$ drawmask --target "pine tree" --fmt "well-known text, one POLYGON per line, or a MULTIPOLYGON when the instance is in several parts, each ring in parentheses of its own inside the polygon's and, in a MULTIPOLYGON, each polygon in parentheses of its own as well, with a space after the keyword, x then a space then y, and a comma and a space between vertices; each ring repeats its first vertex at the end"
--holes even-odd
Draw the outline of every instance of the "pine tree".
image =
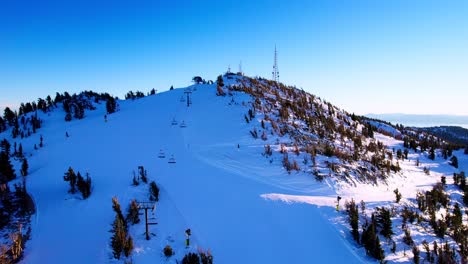
POLYGON ((75 173, 71 167, 70 166, 68 170, 65 174, 63 178, 65 179, 63 180, 69 182, 70 186, 70 188, 69 192, 73 194, 77 191, 76 190, 77 177, 75 173))
POLYGON ((116 101, 113 97, 109 97, 106 102, 106 109, 108 114, 111 114, 115 112, 116 110, 117 105, 116 101))
POLYGON ((392 224, 391 215, 389 210, 383 207, 381 208, 377 207, 377 213, 376 218, 377 222, 381 229, 380 233, 386 238, 388 239, 389 238, 394 234, 392 228, 392 224))
POLYGON ((198 255, 194 253, 187 253, 182 260, 182 264, 200 264, 200 259, 198 255))
POLYGON ((7 106, 4 110, 4 114, 3 117, 6 122, 7 122, 9 126, 13 126, 14 120, 16 118, 16 114, 8 107, 7 106))
POLYGON ((359 243, 359 216, 358 207, 355 202, 353 198, 350 203, 346 205, 349 216, 349 219, 352 230, 351 232, 354 240, 358 243, 359 243))
POLYGON ((155 202, 159 201, 159 189, 155 182, 153 180, 150 184, 150 200, 153 201, 157 201, 155 202))
POLYGON ((419 249, 415 244, 412 249, 413 255, 413 261, 415 264, 419 264, 420 256, 420 251, 419 249))
POLYGON ((399 203, 402 197, 401 193, 399 192, 398 188, 394 190, 395 195, 396 199, 396 203, 399 203))
POLYGON ((19 144, 18 153, 18 157, 21 157, 19 158, 23 157, 23 148, 21 143, 19 144))
POLYGON ((133 241, 131 237, 128 233, 128 229, 127 224, 122 214, 120 205, 116 197, 113 197, 112 200, 113 205, 113 209, 116 214, 114 221, 112 225, 111 233, 113 234, 111 238, 111 245, 113 252, 113 257, 119 260, 123 252, 126 257, 130 256, 131 252, 133 249, 133 241))
POLYGON ((458 168, 458 158, 454 155, 450 158, 450 162, 449 164, 456 168, 458 168))
POLYGON ((16 175, 13 167, 10 161, 10 157, 9 156, 4 150, 0 151, 0 184, 5 183, 12 180, 16 178, 16 175))
POLYGON ((409 229, 405 228, 404 231, 404 233, 403 242, 409 246, 412 246, 414 243, 409 229))
POLYGON ((219 87, 223 87, 224 86, 224 82, 222 77, 220 74, 217 78, 217 84, 219 87))
POLYGON ((435 158, 435 149, 433 148, 431 148, 429 152, 428 158, 432 160, 436 159, 435 158))
POLYGON ((140 222, 139 215, 139 211, 138 206, 136 202, 136 200, 132 200, 129 207, 127 215, 127 221, 131 223, 132 224, 136 224, 140 222))
POLYGON ((21 169, 21 172, 22 176, 27 176, 28 174, 28 163, 26 158, 23 158, 21 169))

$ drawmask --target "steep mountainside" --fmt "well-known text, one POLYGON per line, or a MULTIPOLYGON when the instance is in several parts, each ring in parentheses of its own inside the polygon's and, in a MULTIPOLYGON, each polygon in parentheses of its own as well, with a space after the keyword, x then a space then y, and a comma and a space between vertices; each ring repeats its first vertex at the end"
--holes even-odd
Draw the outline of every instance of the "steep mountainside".
MULTIPOLYGON (((379 234, 385 259, 390 262, 411 262, 413 254, 403 240, 405 232, 413 232, 414 243, 423 249, 422 242, 445 241, 455 249, 454 257, 459 261, 467 248, 454 237, 468 222, 466 214, 462 215, 462 227, 447 230, 442 241, 428 225, 431 212, 417 209, 416 193, 429 191, 443 176, 447 176, 446 194, 453 200, 449 205, 434 209, 435 221, 442 219, 458 204, 463 207, 463 195, 451 175, 466 169, 468 160, 462 151, 433 135, 350 114, 315 96, 298 89, 262 79, 226 74, 215 83, 201 83, 188 87, 146 96, 142 93, 128 94, 128 100, 116 100, 109 95, 89 92, 78 95, 60 95, 54 100, 43 100, 35 110, 32 105, 17 119, 7 120, 0 137, 21 146, 29 165, 29 173, 25 178, 27 189, 35 203, 36 212, 31 219, 31 239, 26 243, 22 262, 27 263, 121 263, 123 259, 137 263, 180 263, 186 254, 194 252, 201 256, 212 255, 215 263, 302 263, 307 261, 333 263, 363 263, 376 261, 373 252, 353 240, 348 219, 351 200, 364 201, 360 208, 358 235, 373 226, 372 214, 377 207, 392 208, 393 237, 387 239, 379 234), (159 187, 159 198, 150 212, 150 238, 146 240, 143 214, 137 224, 125 221, 134 246, 130 256, 119 255, 119 262, 111 245, 111 225, 118 219, 112 208, 112 198, 117 197, 125 216, 132 200, 150 202, 150 186, 139 175, 145 176, 159 187), (63 180, 70 167, 92 178, 91 195, 85 200, 81 195, 69 193, 69 182, 63 180), (412 222, 403 226, 400 217, 405 207, 421 214, 420 225, 412 222), (169 245, 176 254, 165 257, 163 249, 169 245), (401 202, 395 203, 395 188, 403 195, 401 202), (186 246, 185 230, 191 229, 190 245, 186 246), (456 169, 453 165, 453 156, 458 156, 456 169)), ((11 160, 19 173, 22 158, 11 160)), ((19 176, 7 185, 23 182, 19 176)), ((12 244, 6 236, 1 243, 8 246, 12 244)))

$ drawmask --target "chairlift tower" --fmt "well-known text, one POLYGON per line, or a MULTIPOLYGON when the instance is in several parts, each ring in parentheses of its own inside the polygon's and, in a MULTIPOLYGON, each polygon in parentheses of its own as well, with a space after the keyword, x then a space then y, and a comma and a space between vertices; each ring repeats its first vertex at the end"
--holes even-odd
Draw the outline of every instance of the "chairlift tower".
POLYGON ((149 232, 149 225, 155 225, 158 223, 154 222, 148 222, 148 209, 150 209, 154 212, 156 208, 156 203, 154 202, 144 201, 142 202, 137 202, 138 208, 140 210, 144 210, 145 212, 145 216, 146 236, 146 240, 148 240, 150 239, 149 232))
POLYGON ((275 44, 274 61, 272 76, 272 80, 276 82, 279 82, 279 72, 277 60, 277 51, 276 46, 275 44))
POLYGON ((189 107, 192 103, 190 97, 190 96, 192 92, 190 89, 186 89, 184 92, 185 95, 186 93, 187 97, 187 107, 189 107))

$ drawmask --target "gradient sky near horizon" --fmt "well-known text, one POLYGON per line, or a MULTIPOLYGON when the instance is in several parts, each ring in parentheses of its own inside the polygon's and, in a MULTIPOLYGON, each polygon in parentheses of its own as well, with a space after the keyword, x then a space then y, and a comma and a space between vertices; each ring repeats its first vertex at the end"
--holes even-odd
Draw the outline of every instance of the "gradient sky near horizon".
POLYGON ((468 1, 369 0, 303 1, 182 1, 178 0, 164 1, 47 1, 1 0, 0 5, 0 109, 49 95, 64 91, 75 92, 90 90, 110 93, 121 98, 129 90, 149 91, 152 87, 162 92, 171 86, 182 87, 189 85, 192 77, 196 75, 213 80, 229 66, 236 72, 240 61, 246 75, 271 78, 274 46, 278 48, 280 81, 306 90, 348 111, 359 114, 376 113, 441 114, 468 115, 467 101, 468 97, 468 1))

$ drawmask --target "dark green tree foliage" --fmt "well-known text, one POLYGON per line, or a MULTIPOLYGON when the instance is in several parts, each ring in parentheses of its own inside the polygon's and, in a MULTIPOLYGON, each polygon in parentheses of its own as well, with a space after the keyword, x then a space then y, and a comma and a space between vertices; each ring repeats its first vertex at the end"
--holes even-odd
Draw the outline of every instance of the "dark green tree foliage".
POLYGON ((68 122, 72 120, 72 117, 71 113, 66 113, 65 117, 65 121, 68 122))
POLYGON ((203 83, 203 81, 202 77, 198 76, 194 76, 192 79, 193 82, 197 84, 203 83))
POLYGON ((150 184, 150 200, 153 201, 157 201, 155 202, 159 201, 159 189, 155 182, 153 180, 150 184))
POLYGON ((456 168, 458 168, 458 158, 454 155, 450 158, 450 162, 449 164, 456 168))
POLYGON ((117 105, 116 101, 113 97, 109 97, 106 102, 106 109, 108 114, 112 114, 112 113, 116 112, 117 105))
MULTIPOLYGON (((437 253, 438 257, 437 262, 439 264, 454 264, 459 263, 456 258, 455 250, 453 249, 449 246, 447 240, 446 243, 438 248, 437 253)), ((464 262, 459 262, 462 263, 464 262)))
POLYGON ((353 238, 357 243, 361 242, 359 240, 359 216, 358 207, 355 202, 352 198, 351 202, 346 204, 346 208, 349 216, 349 220, 351 227, 351 233, 353 237, 353 238))
POLYGON ((213 264, 213 257, 210 253, 209 250, 208 252, 204 253, 206 252, 200 252, 200 256, 201 262, 203 264, 213 264))
POLYGON ((464 153, 466 155, 468 155, 468 145, 466 148, 465 146, 464 153))
POLYGON ((376 235, 375 219, 373 214, 372 216, 372 220, 370 224, 363 231, 361 239, 361 244, 364 245, 364 246, 366 250, 366 254, 373 257, 378 260, 383 260, 384 258, 384 252, 380 244, 380 240, 377 234, 376 235))
POLYGON ((428 158, 432 160, 436 159, 435 158, 435 149, 433 148, 431 148, 429 152, 428 158))
POLYGON ((9 126, 13 126, 15 118, 16 118, 16 114, 8 107, 7 106, 4 110, 4 114, 3 116, 4 120, 8 123, 9 126))
POLYGON ((6 146, 2 144, 2 149, 0 152, 0 184, 2 184, 12 180, 16 178, 16 175, 13 167, 11 163, 9 155, 8 156, 9 150, 9 146, 7 149, 6 146))
POLYGON ((23 148, 21 142, 19 145, 17 156, 21 158, 22 156, 23 158, 23 148))
POLYGON ((77 191, 76 190, 77 177, 74 171, 70 166, 68 170, 65 174, 63 178, 65 179, 63 180, 69 182, 70 186, 69 192, 73 194, 77 191))
POLYGON ((383 207, 377 207, 377 213, 376 218, 377 224, 380 228, 380 232, 384 237, 388 239, 389 238, 394 234, 392 228, 392 223, 390 210, 387 209, 383 207))
POLYGON ((198 255, 194 253, 187 253, 182 260, 182 264, 200 264, 200 259, 198 255))
POLYGON ((143 166, 139 166, 138 168, 139 174, 140 179, 145 183, 147 183, 147 172, 144 168, 143 166))
POLYGON ((414 242, 411 236, 410 230, 406 228, 405 227, 404 232, 403 242, 409 246, 415 245, 414 244, 414 242))
POLYGON ((399 203, 402 197, 401 193, 399 192, 398 188, 394 190, 396 201, 396 203, 399 203))
POLYGON ((26 158, 23 158, 21 169, 21 172, 22 176, 27 176, 28 174, 28 167, 29 169, 28 163, 26 158))
POLYGON ((223 87, 224 86, 224 82, 222 77, 220 74, 217 78, 217 82, 218 86, 223 87))
POLYGON ((82 104, 78 103, 77 103, 75 104, 74 105, 74 117, 77 119, 83 119, 84 117, 84 108, 82 104))
POLYGON ((80 192, 81 192, 83 199, 87 199, 91 194, 92 184, 91 178, 90 178, 88 173, 86 174, 86 178, 83 178, 80 173, 79 171, 77 174, 77 187, 80 192))
POLYGON ((130 222, 132 225, 140 222, 139 215, 139 211, 138 206, 136 202, 136 200, 132 200, 129 207, 127 215, 127 222, 130 222))
POLYGON ((6 153, 6 155, 10 156, 10 152, 11 144, 5 139, 3 139, 0 143, 0 147, 1 151, 6 153))
POLYGON ((112 235, 111 240, 111 246, 113 251, 113 255, 115 259, 120 259, 123 253, 126 257, 130 256, 131 252, 133 249, 133 240, 128 233, 128 227, 126 222, 123 216, 120 205, 116 197, 113 197, 112 200, 113 205, 113 209, 116 214, 112 227, 111 231, 112 235))
POLYGON ((419 264, 420 258, 420 251, 419 249, 415 244, 412 249, 413 255, 413 261, 415 264, 419 264))

